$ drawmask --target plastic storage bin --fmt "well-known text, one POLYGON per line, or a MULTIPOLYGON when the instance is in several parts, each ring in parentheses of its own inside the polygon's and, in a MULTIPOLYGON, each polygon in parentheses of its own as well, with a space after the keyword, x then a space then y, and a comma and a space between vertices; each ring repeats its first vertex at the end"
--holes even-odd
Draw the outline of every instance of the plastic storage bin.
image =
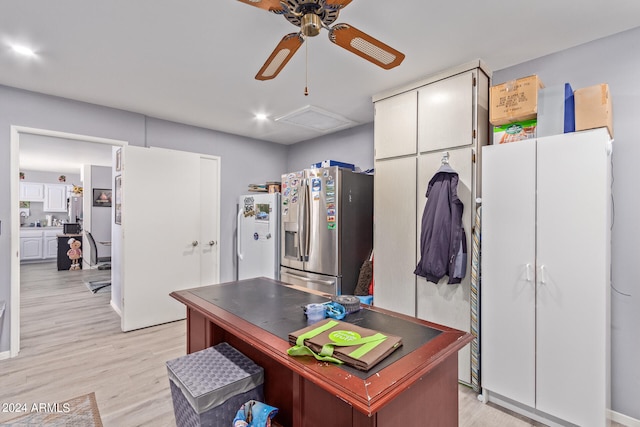
POLYGON ((230 427, 240 406, 251 399, 263 401, 263 384, 264 376, 263 369, 226 342, 167 362, 167 367, 177 427, 193 427, 197 426, 218 427, 230 427))

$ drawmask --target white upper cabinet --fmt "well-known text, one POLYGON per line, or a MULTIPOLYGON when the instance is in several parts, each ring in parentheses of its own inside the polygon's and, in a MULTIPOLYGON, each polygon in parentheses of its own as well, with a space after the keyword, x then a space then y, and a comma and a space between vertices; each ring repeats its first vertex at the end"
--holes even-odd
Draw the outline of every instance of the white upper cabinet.
POLYGON ((67 212, 67 186, 62 184, 44 184, 44 202, 43 211, 48 212, 67 212))
POLYGON ((40 183, 24 182, 20 182, 19 197, 20 201, 27 201, 40 202, 44 201, 44 184, 40 183))
POLYGON ((435 151, 473 144, 474 96, 474 70, 444 79, 420 88, 418 92, 418 148, 419 152, 435 151))
POLYGON ((412 91, 393 96, 375 103, 375 116, 383 118, 380 120, 376 119, 374 122, 374 135, 375 159, 379 159, 395 157, 412 154, 416 154, 417 144, 417 91, 412 91))

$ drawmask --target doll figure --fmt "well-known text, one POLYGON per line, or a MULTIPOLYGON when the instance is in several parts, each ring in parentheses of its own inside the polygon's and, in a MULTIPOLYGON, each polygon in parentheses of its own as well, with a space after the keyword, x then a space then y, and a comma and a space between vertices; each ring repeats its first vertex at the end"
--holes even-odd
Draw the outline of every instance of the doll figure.
POLYGON ((79 259, 82 259, 81 241, 77 240, 74 238, 70 238, 68 241, 70 248, 67 252, 67 255, 72 262, 71 267, 70 265, 70 270, 79 270, 80 266, 79 259))

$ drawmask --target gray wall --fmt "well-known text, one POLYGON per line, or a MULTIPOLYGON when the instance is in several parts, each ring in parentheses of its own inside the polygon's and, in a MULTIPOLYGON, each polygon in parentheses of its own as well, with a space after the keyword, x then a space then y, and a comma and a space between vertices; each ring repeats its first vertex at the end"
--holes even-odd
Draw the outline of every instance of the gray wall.
MULTIPOLYGON (((93 200, 91 203, 91 224, 83 224, 83 228, 88 229, 96 242, 98 257, 107 257, 111 255, 111 247, 97 243, 101 241, 111 241, 111 221, 113 208, 101 206, 93 206, 93 200)), ((105 189, 112 190, 113 185, 112 178, 112 169, 109 167, 91 165, 91 188, 84 188, 84 196, 93 199, 93 189, 105 189)))
POLYGON ((637 170, 640 157, 640 144, 637 126, 640 119, 640 86, 637 81, 640 74, 640 27, 629 31, 499 71, 493 73, 493 85, 512 79, 537 74, 546 86, 569 83, 576 89, 602 83, 608 83, 613 104, 615 136, 613 158, 614 182, 613 186, 614 212, 614 223, 612 233, 612 340, 612 410, 640 420, 640 366, 637 362, 640 351, 640 282, 635 268, 638 264, 638 254, 637 243, 640 238, 640 199, 637 192, 638 175, 637 170))
POLYGON ((363 170, 374 168, 373 123, 368 123, 333 134, 326 135, 290 146, 287 161, 287 172, 295 171, 307 168, 312 164, 325 160, 334 160, 353 164, 363 170))

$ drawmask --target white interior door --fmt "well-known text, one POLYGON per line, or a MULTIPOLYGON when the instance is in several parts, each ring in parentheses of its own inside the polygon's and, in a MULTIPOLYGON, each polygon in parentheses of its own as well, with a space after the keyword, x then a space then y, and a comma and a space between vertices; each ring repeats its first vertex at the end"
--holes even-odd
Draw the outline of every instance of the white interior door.
POLYGON ((482 277, 481 293, 482 387, 530 406, 535 407, 535 365, 536 361, 535 332, 535 275, 536 195, 536 146, 535 141, 522 141, 513 143, 483 147, 482 245, 481 267, 482 277))
POLYGON ((219 283, 219 158, 200 156, 200 229, 201 243, 199 246, 201 253, 200 269, 201 274, 200 285, 207 285, 219 283))
POLYGON ((126 146, 124 150, 125 167, 122 176, 122 314, 121 328, 124 332, 185 318, 185 307, 169 296, 172 291, 194 287, 200 284, 201 211, 200 206, 200 158, 198 154, 156 148, 126 146))

